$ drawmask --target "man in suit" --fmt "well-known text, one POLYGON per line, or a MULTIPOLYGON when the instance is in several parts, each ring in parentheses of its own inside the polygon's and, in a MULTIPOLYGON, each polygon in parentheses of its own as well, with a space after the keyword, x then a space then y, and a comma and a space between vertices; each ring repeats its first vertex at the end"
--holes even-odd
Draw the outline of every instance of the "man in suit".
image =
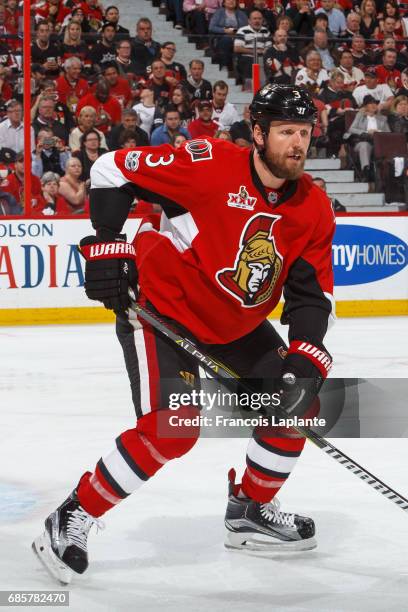
POLYGON ((370 181, 370 166, 373 150, 373 134, 376 132, 390 132, 390 128, 386 117, 378 113, 378 101, 372 96, 368 94, 363 98, 363 107, 357 114, 349 130, 345 135, 345 139, 351 141, 354 146, 354 150, 359 156, 363 179, 368 182, 370 181))

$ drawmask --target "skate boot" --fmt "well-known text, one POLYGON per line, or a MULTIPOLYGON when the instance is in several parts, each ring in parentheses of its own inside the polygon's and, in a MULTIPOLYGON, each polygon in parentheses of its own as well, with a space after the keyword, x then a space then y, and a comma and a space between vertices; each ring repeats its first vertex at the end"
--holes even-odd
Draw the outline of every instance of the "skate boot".
POLYGON ((227 529, 225 544, 226 548, 268 552, 273 551, 301 551, 315 548, 317 544, 314 538, 315 528, 313 519, 281 511, 278 500, 274 499, 268 503, 262 503, 246 498, 237 497, 239 486, 235 484, 235 470, 231 469, 229 473, 229 490, 228 503, 225 518, 225 525, 227 529))
POLYGON ((80 574, 84 573, 88 566, 87 539, 90 529, 95 522, 99 530, 104 528, 103 522, 87 513, 81 506, 77 496, 76 489, 71 494, 45 521, 45 532, 35 540, 32 545, 33 550, 50 574, 62 584, 69 584, 74 573, 80 574))

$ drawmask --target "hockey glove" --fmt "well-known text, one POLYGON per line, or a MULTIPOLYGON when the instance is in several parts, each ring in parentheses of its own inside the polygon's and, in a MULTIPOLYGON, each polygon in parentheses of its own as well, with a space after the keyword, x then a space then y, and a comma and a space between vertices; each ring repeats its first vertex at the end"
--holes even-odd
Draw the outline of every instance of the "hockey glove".
POLYGON ((282 366, 282 375, 278 385, 278 389, 280 394, 280 407, 289 415, 302 416, 308 409, 318 394, 323 383, 332 365, 332 359, 329 353, 322 347, 318 347, 308 342, 296 340, 291 342, 282 366))
POLYGON ((111 309, 116 313, 122 313, 130 306, 129 289, 132 289, 137 299, 137 281, 138 277, 135 262, 135 250, 132 244, 126 243, 126 235, 116 233, 110 230, 100 229, 95 236, 87 236, 80 241, 79 250, 86 260, 85 271, 85 282, 84 287, 88 299, 101 301, 107 309, 111 309))

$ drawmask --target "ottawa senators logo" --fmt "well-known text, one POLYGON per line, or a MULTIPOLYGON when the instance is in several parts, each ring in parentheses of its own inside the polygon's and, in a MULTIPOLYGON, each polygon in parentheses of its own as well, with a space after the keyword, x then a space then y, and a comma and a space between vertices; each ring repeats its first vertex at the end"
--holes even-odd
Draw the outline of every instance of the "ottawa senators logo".
POLYGON ((258 214, 248 221, 241 235, 239 250, 233 268, 225 268, 216 272, 216 278, 222 288, 239 300, 244 307, 254 307, 266 302, 271 296, 282 268, 282 257, 276 249, 275 242, 272 232, 272 226, 281 217, 276 215, 258 214))

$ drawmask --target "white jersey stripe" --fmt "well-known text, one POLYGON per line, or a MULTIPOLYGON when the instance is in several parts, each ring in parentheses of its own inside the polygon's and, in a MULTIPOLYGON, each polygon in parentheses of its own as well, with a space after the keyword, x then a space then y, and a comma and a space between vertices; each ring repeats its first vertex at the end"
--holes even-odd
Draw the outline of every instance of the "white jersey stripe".
POLYGON ((296 464, 297 457, 287 457, 278 455, 271 451, 266 450, 253 439, 249 441, 247 452, 248 457, 255 463, 260 466, 272 471, 282 473, 290 473, 296 464))
POLYGON ((135 346, 137 355, 140 379, 140 408, 143 415, 152 411, 150 389, 150 381, 144 334, 144 328, 135 330, 134 334, 135 346))
POLYGON ((112 151, 104 154, 97 159, 92 166, 90 173, 91 183, 91 188, 105 188, 120 187, 129 182, 129 179, 126 178, 114 161, 115 151, 112 151))
POLYGON ((126 493, 130 494, 141 486, 144 482, 129 466, 124 459, 118 449, 114 449, 110 454, 103 458, 103 463, 110 474, 117 483, 126 493))

